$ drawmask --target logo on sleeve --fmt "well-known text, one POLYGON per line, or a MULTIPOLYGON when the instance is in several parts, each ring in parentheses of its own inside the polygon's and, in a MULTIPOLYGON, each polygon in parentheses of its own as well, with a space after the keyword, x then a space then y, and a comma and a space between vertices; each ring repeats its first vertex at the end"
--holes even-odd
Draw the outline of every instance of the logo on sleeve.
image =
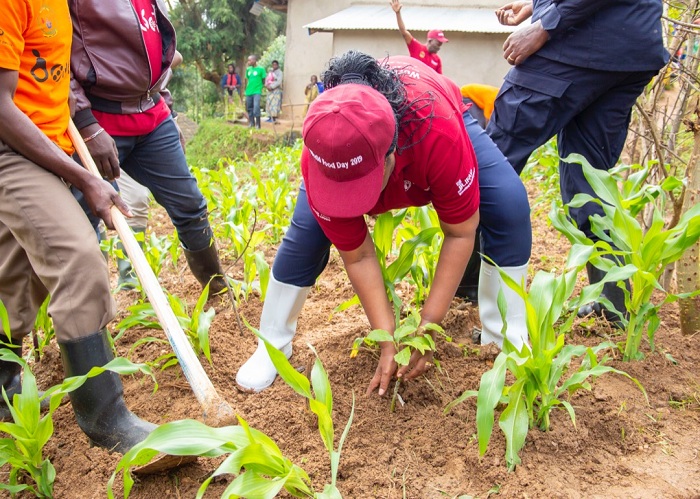
POLYGON ((466 191, 469 189, 473 182, 475 175, 475 170, 471 170, 468 175, 464 180, 461 179, 456 182, 456 186, 458 187, 458 195, 462 195, 466 191))

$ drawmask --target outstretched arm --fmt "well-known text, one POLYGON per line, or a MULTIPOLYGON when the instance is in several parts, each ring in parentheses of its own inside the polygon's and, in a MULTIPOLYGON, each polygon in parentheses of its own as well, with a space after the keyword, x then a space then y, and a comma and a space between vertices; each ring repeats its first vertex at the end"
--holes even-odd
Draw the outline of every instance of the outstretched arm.
MULTIPOLYGON (((351 251, 339 251, 342 258, 349 278, 359 298, 372 329, 383 329, 393 334, 395 327, 395 318, 386 293, 384 282, 372 239, 368 232, 364 241, 360 247, 351 251)), ((379 363, 367 391, 367 395, 379 387, 378 395, 383 395, 387 390, 397 367, 393 356, 397 353, 392 343, 380 343, 381 350, 379 363)))
MULTIPOLYGON (((430 323, 440 324, 446 316, 473 249, 476 231, 479 221, 478 211, 466 221, 458 224, 448 224, 441 221, 441 225, 444 235, 444 240, 440 253, 431 290, 421 310, 421 326, 430 323)), ((398 369, 397 376, 407 380, 415 378, 425 373, 432 364, 433 352, 429 351, 423 354, 416 350, 412 355, 408 364, 398 369)))
POLYGON ((407 45, 412 41, 413 37, 411 33, 407 30, 403 21, 401 13, 402 4, 397 0, 391 0, 391 6, 395 13, 397 21, 398 27, 407 45))

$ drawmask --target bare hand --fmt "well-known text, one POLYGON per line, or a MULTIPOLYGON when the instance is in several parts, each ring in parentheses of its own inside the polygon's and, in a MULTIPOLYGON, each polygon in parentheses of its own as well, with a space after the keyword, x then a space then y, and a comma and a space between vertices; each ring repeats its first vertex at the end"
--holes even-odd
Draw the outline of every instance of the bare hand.
POLYGON ((543 29, 539 20, 536 23, 512 33, 506 40, 503 46, 504 58, 512 65, 522 64, 528 57, 538 51, 549 39, 548 33, 543 29))
POLYGON ((366 394, 369 395, 377 388, 379 388, 378 393, 381 396, 385 394, 387 390, 398 365, 394 359, 394 355, 397 353, 392 344, 385 345, 381 346, 380 360, 374 375, 370 383, 366 394))
MULTIPOLYGON (((120 170, 117 147, 111 136, 105 131, 86 143, 89 151, 94 160, 97 167, 103 177, 109 180, 113 180, 120 177, 120 170)), ((100 127, 96 124, 92 124, 80 130, 81 136, 87 137, 98 131, 100 127)))
POLYGON ((501 24, 509 26, 516 26, 520 24, 525 20, 532 15, 533 9, 533 5, 531 0, 525 0, 521 1, 518 1, 507 4, 495 11, 497 18, 501 24))
POLYGON ((93 214, 101 218, 109 229, 114 229, 114 227, 110 211, 113 204, 126 216, 133 217, 128 207, 111 184, 104 180, 91 175, 81 190, 93 214))
POLYGON ((400 0, 391 0, 391 2, 390 3, 392 8, 395 13, 399 13, 402 7, 402 4, 398 1, 400 0))
POLYGON ((400 367, 397 373, 397 377, 406 380, 410 380, 426 373, 433 365, 433 352, 427 350, 425 354, 421 354, 419 350, 414 350, 409 361, 408 365, 400 367))

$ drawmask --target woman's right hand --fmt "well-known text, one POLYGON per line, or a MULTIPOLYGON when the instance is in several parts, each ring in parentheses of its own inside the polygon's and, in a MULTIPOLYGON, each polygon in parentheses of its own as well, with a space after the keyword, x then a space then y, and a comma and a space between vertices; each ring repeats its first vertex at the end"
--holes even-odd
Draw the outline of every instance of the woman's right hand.
POLYGON ((392 343, 388 342, 384 343, 380 343, 380 359, 374 375, 368 387, 366 394, 369 395, 377 388, 380 396, 384 395, 388 389, 391 381, 397 369, 398 365, 395 360, 394 357, 397 352, 392 343))

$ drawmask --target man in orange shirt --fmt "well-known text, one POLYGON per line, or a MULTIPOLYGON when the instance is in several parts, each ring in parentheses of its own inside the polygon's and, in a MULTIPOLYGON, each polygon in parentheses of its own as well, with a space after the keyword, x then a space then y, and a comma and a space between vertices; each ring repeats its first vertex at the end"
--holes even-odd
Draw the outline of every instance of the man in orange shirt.
MULTIPOLYGON (((0 325, 0 340, 17 355, 21 356, 23 337, 31 331, 38 309, 50 293, 48 310, 53 319, 66 376, 85 375, 92 367, 105 365, 113 358, 105 327, 115 315, 115 305, 111 295, 107 267, 88 219, 68 188, 67 183, 82 191, 93 213, 111 227, 110 206, 115 205, 128 216, 129 210, 109 183, 92 175, 71 159, 73 147, 67 133, 69 120, 70 54, 72 27, 67 3, 63 0, 0 0, 0 164, 0 299, 8 310, 9 330, 0 325)), ((124 403, 121 380, 117 374, 108 371, 87 381, 69 395, 78 423, 94 444, 123 453, 146 437, 156 426, 142 420, 129 411, 124 403)), ((0 382, 10 398, 21 390, 20 363, 0 360, 0 382)), ((7 417, 10 413, 4 403, 0 405, 0 417, 7 417)))
POLYGON ((408 47, 410 56, 421 61, 442 75, 442 65, 440 57, 437 54, 443 44, 449 42, 441 30, 432 30, 428 32, 426 44, 419 43, 406 28, 401 15, 402 4, 397 0, 391 0, 391 6, 396 15, 398 27, 408 47))

